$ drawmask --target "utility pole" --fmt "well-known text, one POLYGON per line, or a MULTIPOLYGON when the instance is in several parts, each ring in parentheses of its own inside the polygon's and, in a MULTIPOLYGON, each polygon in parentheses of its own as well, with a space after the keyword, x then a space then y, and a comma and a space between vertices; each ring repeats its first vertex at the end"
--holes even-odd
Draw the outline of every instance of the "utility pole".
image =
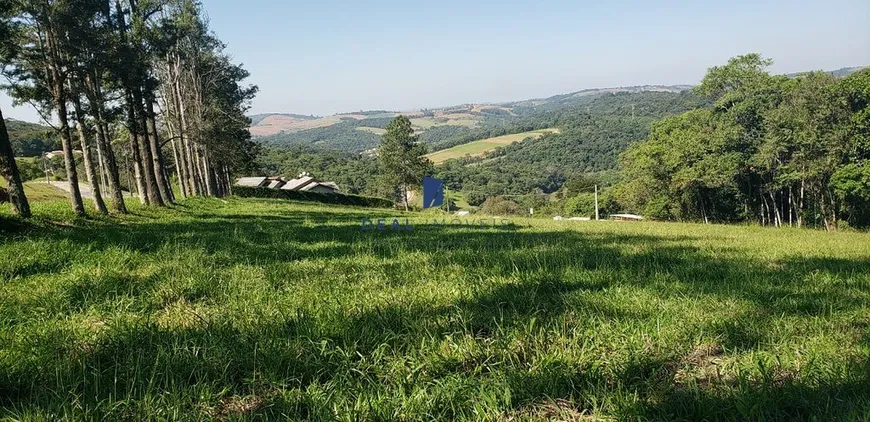
POLYGON ((598 187, 596 183, 595 188, 595 220, 598 221, 600 220, 599 208, 598 195, 598 187))

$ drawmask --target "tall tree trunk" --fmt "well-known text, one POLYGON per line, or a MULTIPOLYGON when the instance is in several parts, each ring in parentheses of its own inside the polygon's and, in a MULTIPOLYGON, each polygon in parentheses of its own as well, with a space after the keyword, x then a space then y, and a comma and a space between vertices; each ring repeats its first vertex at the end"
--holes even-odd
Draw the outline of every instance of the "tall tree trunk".
POLYGON ((96 123, 96 132, 97 148, 101 161, 101 166, 105 167, 104 174, 107 180, 110 194, 112 199, 112 209, 116 212, 123 214, 128 213, 124 200, 117 161, 109 136, 108 125, 105 120, 105 109, 102 95, 102 91, 99 85, 99 79, 88 74, 85 79, 86 85, 86 94, 88 98, 90 112, 96 123))
POLYGON ((215 196, 214 192, 214 188, 213 181, 207 155, 207 150, 204 146, 200 146, 199 150, 200 158, 200 162, 202 167, 201 172, 203 178, 203 182, 207 196, 215 196))
POLYGON ((180 126, 182 150, 182 163, 185 167, 186 171, 186 182, 188 185, 188 193, 192 196, 197 196, 203 194, 198 184, 194 161, 195 157, 192 153, 192 142, 189 138, 191 132, 187 120, 184 99, 180 85, 176 80, 175 88, 178 110, 180 121, 180 126))
POLYGON ((123 194, 123 190, 120 183, 120 176, 115 154, 108 135, 108 127, 105 123, 97 124, 97 131, 98 141, 102 147, 103 155, 108 183, 112 198, 112 207, 115 212, 124 214, 128 213, 123 194))
POLYGON ((769 191, 769 195, 771 199, 771 203, 773 212, 774 223, 775 227, 781 227, 782 223, 781 212, 777 204, 775 195, 773 191, 769 191))
POLYGON ((137 190, 140 201, 143 205, 149 205, 151 197, 147 193, 146 182, 144 178, 144 171, 142 163, 143 161, 140 152, 140 145, 137 126, 138 124, 132 104, 132 94, 128 91, 126 95, 128 103, 126 109, 128 124, 127 124, 130 136, 131 155, 137 190))
MULTIPOLYGON (((70 131, 68 123, 66 100, 61 92, 54 101, 60 124, 59 128, 67 178, 70 190, 69 196, 72 209, 77 216, 82 217, 86 217, 79 185, 79 181, 74 156, 70 131)), ((62 87, 54 89, 62 91, 62 87)))
POLYGON ((833 231, 832 227, 827 211, 827 201, 825 197, 825 189, 822 187, 820 187, 819 190, 818 202, 825 227, 825 231, 833 231))
POLYGON ((803 227, 803 220, 805 203, 805 199, 806 181, 802 179, 801 184, 798 207, 797 208, 797 227, 799 228, 803 227))
POLYGON ((149 134, 147 122, 147 117, 143 103, 142 93, 140 87, 132 87, 132 102, 131 106, 135 111, 136 125, 137 131, 140 136, 140 152, 142 160, 142 166, 146 190, 149 200, 152 205, 163 206, 164 204, 154 167, 154 161, 152 140, 149 134))
POLYGON ((9 138, 2 111, 0 109, 0 173, 6 181, 8 192, 13 209, 21 218, 29 218, 31 214, 29 203, 26 197, 20 175, 9 138))
POLYGON ((156 119, 154 109, 154 102, 150 94, 146 94, 145 99, 145 112, 147 115, 146 128, 149 133, 150 145, 154 172, 159 194, 164 203, 172 203, 171 188, 166 178, 165 165, 156 124, 156 119))
POLYGON ((195 181, 199 195, 204 196, 208 196, 207 190, 202 174, 203 165, 202 161, 201 152, 200 146, 195 143, 191 144, 192 150, 192 154, 195 160, 194 167, 195 181))
POLYGON ((230 173, 228 166, 224 166, 225 178, 226 176, 227 183, 227 187, 228 195, 232 196, 233 194, 232 188, 233 184, 233 180, 230 173))
POLYGON ((204 161, 206 165, 207 175, 207 182, 210 187, 210 194, 213 196, 220 196, 220 193, 217 188, 216 183, 216 173, 212 164, 211 159, 211 155, 208 149, 206 147, 204 150, 204 161))
POLYGON ((171 145, 173 153, 173 158, 175 166, 176 174, 179 186, 179 191, 183 199, 187 197, 188 195, 186 191, 185 181, 185 171, 181 161, 181 157, 179 153, 180 152, 177 146, 177 141, 174 137, 171 141, 171 145))
POLYGON ((77 94, 72 93, 71 98, 76 118, 76 126, 82 150, 83 162, 88 182, 90 185, 95 209, 101 214, 108 215, 108 211, 102 197, 99 181, 97 179, 97 173, 95 168, 88 138, 88 131, 85 127, 85 120, 80 101, 77 94))
POLYGON ((60 71, 61 63, 60 54, 58 50, 56 34, 53 33, 52 28, 47 28, 45 35, 45 53, 49 60, 48 71, 51 94, 60 125, 58 129, 61 139, 66 172, 70 190, 69 198, 73 212, 80 217, 86 216, 78 183, 78 178, 68 121, 65 86, 66 76, 60 71))
POLYGON ((701 201, 700 199, 701 205, 702 215, 704 220, 704 224, 707 225, 709 224, 709 219, 706 211, 706 207, 705 202, 703 196, 701 196, 701 201))
POLYGON ((100 139, 101 135, 100 134, 101 129, 98 122, 94 125, 95 131, 95 149, 97 153, 96 161, 97 167, 98 177, 102 192, 108 192, 108 176, 106 170, 105 161, 102 150, 102 143, 100 139))

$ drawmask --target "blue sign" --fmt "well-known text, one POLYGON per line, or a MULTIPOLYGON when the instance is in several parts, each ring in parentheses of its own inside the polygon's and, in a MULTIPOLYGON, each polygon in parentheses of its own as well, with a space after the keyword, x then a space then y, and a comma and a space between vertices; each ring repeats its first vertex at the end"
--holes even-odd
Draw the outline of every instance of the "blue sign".
POLYGON ((442 180, 426 176, 423 180, 423 205, 424 209, 442 206, 444 202, 444 189, 442 180))

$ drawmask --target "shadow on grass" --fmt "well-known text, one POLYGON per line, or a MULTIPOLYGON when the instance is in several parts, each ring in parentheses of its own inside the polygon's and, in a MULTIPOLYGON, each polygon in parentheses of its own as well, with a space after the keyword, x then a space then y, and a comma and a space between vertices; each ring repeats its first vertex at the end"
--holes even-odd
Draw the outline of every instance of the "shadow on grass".
MULTIPOLYGON (((867 302, 842 283, 808 291, 802 289, 807 279, 821 274, 843 278, 870 273, 870 260, 794 257, 775 264, 706 251, 687 244, 693 237, 540 231, 419 227, 409 232, 363 232, 358 222, 364 217, 390 217, 385 211, 328 212, 310 211, 261 215, 222 215, 183 210, 197 219, 170 221, 155 219, 128 225, 96 225, 33 232, 33 237, 69 241, 95 251, 121 247, 150 255, 169 245, 202 250, 216 257, 216 265, 230 267, 241 264, 278 265, 305 259, 337 259, 361 253, 396 261, 410 253, 423 253, 434 267, 457 265, 478 277, 511 279, 511 283, 478 289, 474 296, 443 308, 392 305, 335 316, 340 321, 326 329, 318 317, 297 313, 244 327, 198 322, 171 331, 151 321, 125 327, 95 345, 59 345, 51 331, 32 341, 34 364, 5 364, 0 375, 0 404, 51 406, 52 395, 43 391, 60 380, 66 390, 95 407, 112 397, 141 398, 151 388, 176 392, 201 383, 226 387, 237 394, 256 392, 259 383, 300 388, 329 384, 350 391, 362 388, 383 389, 382 380, 365 372, 364 362, 387 347, 398 353, 412 351, 422 343, 462 332, 484 340, 534 324, 547 325, 581 306, 591 316, 613 321, 648 321, 657 318, 651 312, 593 302, 580 292, 602 292, 617 285, 647 289, 663 297, 680 295, 687 300, 705 297, 751 302, 759 312, 701 327, 686 327, 686 339, 700 328, 717 336, 725 349, 750 351, 761 348, 770 334, 764 329, 777 316, 823 316, 832 312, 866 310, 867 302), (608 271, 605 279, 573 278, 577 270, 608 271), (661 286, 651 281, 658 275, 667 275, 672 282, 661 286), (686 288, 671 292, 674 284, 686 288)), ((608 391, 618 388, 638 395, 637 402, 614 409, 621 417, 645 419, 790 419, 847 417, 870 411, 870 369, 866 360, 855 362, 852 375, 830 383, 825 380, 747 383, 716 391, 675 386, 672 355, 641 355, 615 375, 596 368, 577 368, 560 361, 549 362, 534 373, 522 369, 525 362, 515 362, 504 371, 516 407, 560 397, 588 409, 608 391)), ((130 287, 134 298, 148 293, 151 285, 109 278, 96 283, 71 286, 67 293, 74 308, 112 299, 117 288, 130 287)), ((277 397, 263 415, 315 418, 331 415, 312 402, 293 402, 277 397)), ((430 368, 429 378, 468 375, 480 362, 454 361, 430 368)), ((59 271, 60 266, 27 264, 11 272, 14 278, 59 271)), ((439 415, 448 418, 464 414, 450 403, 443 403, 439 415)))

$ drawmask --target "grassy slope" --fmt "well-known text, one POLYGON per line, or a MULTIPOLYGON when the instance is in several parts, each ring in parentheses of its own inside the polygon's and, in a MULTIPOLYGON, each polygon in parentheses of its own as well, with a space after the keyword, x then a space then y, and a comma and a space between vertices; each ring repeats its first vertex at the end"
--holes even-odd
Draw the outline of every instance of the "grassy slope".
POLYGON ((37 203, 36 229, 0 241, 0 417, 171 419, 260 415, 296 419, 384 420, 578 418, 581 412, 603 417, 653 419, 866 418, 870 412, 870 235, 664 223, 586 223, 521 220, 504 230, 418 227, 412 232, 360 232, 359 220, 375 211, 249 200, 190 200, 171 211, 144 210, 131 202, 135 215, 119 220, 72 221, 65 203, 37 203))
MULTIPOLYGON (((25 194, 30 202, 37 201, 42 201, 61 200, 67 198, 68 194, 64 191, 58 188, 52 186, 46 183, 42 183, 38 181, 24 182, 24 188, 25 194)), ((4 179, 0 178, 0 187, 6 188, 6 183, 4 179)))
POLYGON ((557 129, 545 129, 490 138, 476 141, 456 146, 426 155, 434 164, 439 164, 450 159, 459 158, 466 156, 476 156, 495 149, 499 147, 521 141, 527 138, 538 138, 549 132, 557 132, 557 129))

